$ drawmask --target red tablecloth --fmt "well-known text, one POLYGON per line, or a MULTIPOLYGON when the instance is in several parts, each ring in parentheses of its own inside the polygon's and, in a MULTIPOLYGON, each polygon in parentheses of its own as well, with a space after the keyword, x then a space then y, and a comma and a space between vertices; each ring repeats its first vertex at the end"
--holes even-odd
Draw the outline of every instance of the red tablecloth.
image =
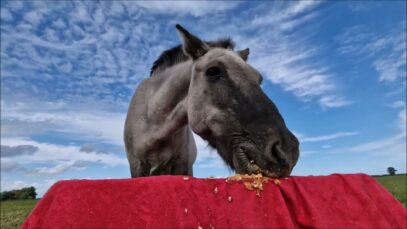
POLYGON ((341 175, 336 174, 327 176, 290 177, 282 180, 280 185, 270 182, 264 185, 264 189, 258 197, 255 191, 250 191, 241 183, 225 182, 225 179, 201 179, 179 176, 163 176, 132 179, 108 180, 81 180, 61 181, 52 186, 23 224, 21 228, 164 228, 310 228, 405 228, 407 215, 405 207, 371 177, 362 174, 350 175, 341 175))

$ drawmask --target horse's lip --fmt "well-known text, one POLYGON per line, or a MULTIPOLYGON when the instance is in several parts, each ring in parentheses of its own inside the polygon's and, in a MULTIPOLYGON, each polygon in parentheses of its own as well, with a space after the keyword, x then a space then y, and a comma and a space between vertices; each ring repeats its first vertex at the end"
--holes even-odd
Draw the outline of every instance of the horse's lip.
POLYGON ((233 155, 233 161, 235 169, 237 173, 250 174, 261 174, 268 177, 277 177, 281 176, 280 171, 275 172, 261 167, 253 160, 248 158, 247 152, 246 152, 240 148, 233 155))

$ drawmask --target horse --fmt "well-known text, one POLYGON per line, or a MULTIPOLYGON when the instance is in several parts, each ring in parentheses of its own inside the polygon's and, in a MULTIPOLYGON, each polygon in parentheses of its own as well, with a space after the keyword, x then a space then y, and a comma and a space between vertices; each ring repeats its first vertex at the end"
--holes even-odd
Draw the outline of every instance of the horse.
POLYGON ((261 174, 271 177, 282 177, 289 176, 299 157, 299 141, 287 127, 278 109, 262 90, 261 86, 262 78, 261 74, 247 62, 250 51, 248 48, 234 52, 234 42, 229 38, 210 42, 204 41, 177 24, 176 29, 183 43, 163 52, 153 64, 150 75, 139 84, 131 100, 125 121, 124 134, 125 147, 132 177, 163 175, 193 175, 193 164, 196 158, 197 150, 192 132, 206 140, 210 146, 214 148, 229 167, 237 173, 246 174, 261 174))

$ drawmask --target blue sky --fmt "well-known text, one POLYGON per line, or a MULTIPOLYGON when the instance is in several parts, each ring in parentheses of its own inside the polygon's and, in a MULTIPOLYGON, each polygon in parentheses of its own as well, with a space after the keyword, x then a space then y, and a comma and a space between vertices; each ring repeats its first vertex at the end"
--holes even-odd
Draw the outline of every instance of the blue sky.
MULTIPOLYGON (((278 107, 288 126, 300 139, 301 156, 293 175, 324 175, 334 173, 355 173, 384 174, 390 165, 400 172, 406 172, 406 1, 344 2, 291 1, 265 2, 182 2, 131 2, 94 2, 43 2, 1 1, 1 189, 6 190, 34 184, 41 196, 55 181, 63 179, 84 179, 129 178, 130 174, 123 147, 122 134, 124 120, 130 99, 138 83, 149 75, 149 67, 161 52, 179 43, 179 38, 174 27, 177 22, 205 40, 230 37, 236 42, 237 49, 250 48, 249 63, 261 72, 265 79, 262 88, 278 107)), ((213 149, 208 148, 206 143, 197 136, 198 158, 194 165, 194 176, 201 177, 231 175, 231 171, 227 168, 213 149)))

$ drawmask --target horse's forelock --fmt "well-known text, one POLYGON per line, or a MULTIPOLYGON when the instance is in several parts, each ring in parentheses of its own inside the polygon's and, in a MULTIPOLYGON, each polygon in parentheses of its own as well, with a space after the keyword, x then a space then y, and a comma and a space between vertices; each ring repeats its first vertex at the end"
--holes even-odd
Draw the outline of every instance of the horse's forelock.
MULTIPOLYGON (((150 76, 159 71, 161 71, 167 68, 175 65, 179 63, 187 61, 189 58, 188 56, 184 54, 181 44, 165 51, 161 53, 157 60, 155 60, 151 68, 150 72, 150 76)), ((218 47, 226 49, 230 49, 233 50, 235 46, 235 43, 229 38, 223 38, 225 39, 220 39, 216 41, 212 41, 206 42, 210 47, 218 47)))

